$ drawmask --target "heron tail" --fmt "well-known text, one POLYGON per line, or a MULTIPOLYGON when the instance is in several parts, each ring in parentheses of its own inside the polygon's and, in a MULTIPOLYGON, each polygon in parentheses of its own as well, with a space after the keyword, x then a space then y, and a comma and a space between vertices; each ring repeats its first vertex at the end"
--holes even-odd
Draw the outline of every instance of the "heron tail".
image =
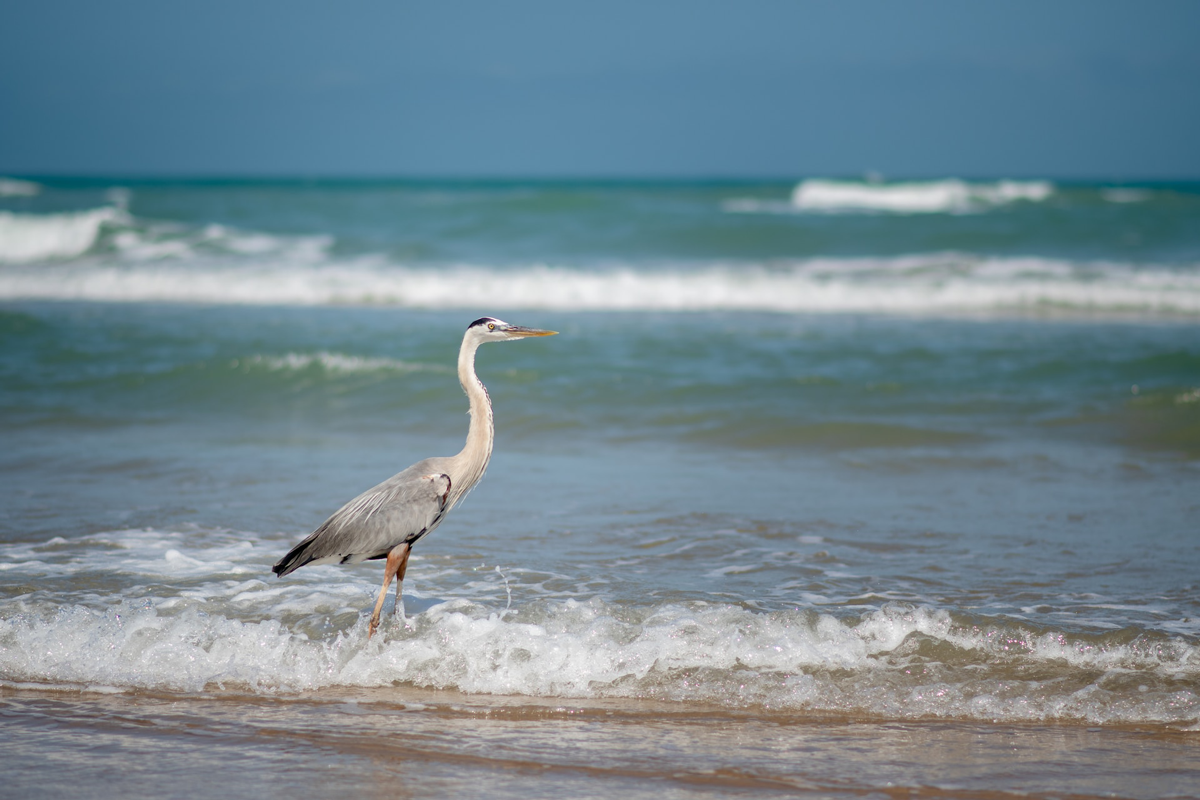
POLYGON ((279 577, 285 576, 313 560, 309 552, 313 537, 309 537, 294 547, 277 563, 272 568, 273 572, 279 577))

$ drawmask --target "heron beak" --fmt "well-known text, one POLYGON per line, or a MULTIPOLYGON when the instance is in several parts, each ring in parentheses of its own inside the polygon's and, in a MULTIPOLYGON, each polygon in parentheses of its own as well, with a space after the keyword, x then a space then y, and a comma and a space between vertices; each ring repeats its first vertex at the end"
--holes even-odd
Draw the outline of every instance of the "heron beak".
POLYGON ((505 333, 523 337, 539 337, 555 335, 558 333, 557 331, 534 329, 526 327, 513 325, 505 329, 505 333))

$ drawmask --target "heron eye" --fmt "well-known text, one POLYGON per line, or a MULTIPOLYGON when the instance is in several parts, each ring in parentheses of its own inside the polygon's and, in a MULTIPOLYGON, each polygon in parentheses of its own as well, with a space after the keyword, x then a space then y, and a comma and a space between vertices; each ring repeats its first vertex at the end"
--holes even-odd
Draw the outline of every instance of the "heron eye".
POLYGON ((495 324, 493 323, 489 323, 488 325, 488 329, 491 330, 495 330, 495 324))

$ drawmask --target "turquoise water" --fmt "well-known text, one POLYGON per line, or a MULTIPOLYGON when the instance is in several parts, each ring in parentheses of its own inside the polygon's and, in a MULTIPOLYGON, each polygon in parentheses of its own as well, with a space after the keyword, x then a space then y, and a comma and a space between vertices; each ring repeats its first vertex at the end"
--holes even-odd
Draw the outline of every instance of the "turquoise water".
MULTIPOLYGON (((859 794, 893 785, 957 790, 1186 795, 1200 772, 1190 741, 1200 721, 1200 193, 1194 185, 1115 186, 942 181, 913 184, 577 184, 42 181, 0 196, 0 575, 0 691, 21 757, 13 774, 36 776, 54 752, 91 769, 71 730, 134 749, 125 725, 157 727, 162 754, 183 743, 174 706, 226 748, 251 735, 245 769, 312 770, 293 756, 321 722, 320 748, 377 777, 374 730, 399 725, 383 760, 433 759, 441 766, 418 793, 438 794, 504 773, 502 795, 554 793, 520 777, 539 762, 575 793, 627 795, 648 776, 681 797, 725 792, 859 794), (481 350, 477 366, 495 404, 496 452, 484 482, 415 553, 405 582, 406 612, 365 641, 380 565, 307 568, 278 581, 269 566, 345 500, 423 456, 457 453, 466 430, 466 403, 452 368, 463 329, 484 313, 563 335, 481 350), (1025 730, 1022 768, 963 777, 951 758, 928 765, 929 742, 966 749, 1025 730), (892 767, 863 771, 850 752, 857 725, 891 748, 892 767), (1094 777, 1108 747, 1144 753, 1102 782, 1094 777)), ((188 758, 177 769, 198 775, 215 763, 188 758)))

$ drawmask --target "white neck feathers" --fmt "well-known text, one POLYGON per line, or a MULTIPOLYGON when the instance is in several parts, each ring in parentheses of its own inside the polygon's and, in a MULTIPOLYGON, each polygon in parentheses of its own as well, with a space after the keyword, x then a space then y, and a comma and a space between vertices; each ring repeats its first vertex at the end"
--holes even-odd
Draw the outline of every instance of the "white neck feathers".
POLYGON ((469 400, 470 425, 465 445, 462 451, 454 457, 456 474, 452 476, 451 493, 458 499, 475 485, 482 477, 489 463, 493 447, 494 435, 493 413, 489 396, 486 389, 476 374, 474 364, 475 354, 480 342, 472 337, 469 330, 461 346, 458 362, 458 371, 460 382, 469 400))

